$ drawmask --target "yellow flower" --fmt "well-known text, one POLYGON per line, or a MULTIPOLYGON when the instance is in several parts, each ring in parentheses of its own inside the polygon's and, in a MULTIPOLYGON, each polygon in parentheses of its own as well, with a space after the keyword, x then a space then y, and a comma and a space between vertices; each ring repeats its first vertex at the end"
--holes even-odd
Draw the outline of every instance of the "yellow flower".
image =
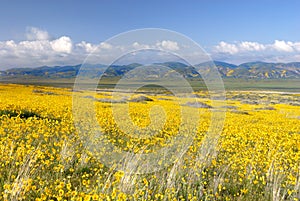
POLYGON ((58 193, 61 198, 64 194, 64 190, 62 189, 61 188, 58 192, 58 193))
POLYGON ((146 178, 144 178, 143 181, 144 185, 147 186, 148 186, 148 182, 146 178))
POLYGON ((98 200, 99 198, 100 197, 96 194, 93 194, 92 197, 93 200, 98 200))
POLYGON ((69 191, 71 188, 71 183, 68 183, 66 186, 69 191))
POLYGON ((242 190, 241 188, 241 193, 246 194, 248 191, 248 189, 244 188, 242 190))

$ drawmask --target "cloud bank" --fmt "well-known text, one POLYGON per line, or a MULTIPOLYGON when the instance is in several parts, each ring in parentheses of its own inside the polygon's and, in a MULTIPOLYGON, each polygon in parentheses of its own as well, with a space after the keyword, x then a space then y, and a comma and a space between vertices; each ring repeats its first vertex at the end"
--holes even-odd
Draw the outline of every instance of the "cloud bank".
MULTIPOLYGON (((47 31, 34 27, 27 27, 25 34, 25 40, 17 42, 13 40, 4 41, 0 41, 0 70, 15 67, 33 67, 45 65, 51 66, 58 65, 72 65, 82 63, 88 55, 92 52, 99 55, 100 60, 95 60, 95 63, 110 61, 112 57, 112 52, 118 51, 122 53, 129 49, 152 49, 150 48, 172 52, 175 52, 184 46, 175 41, 169 40, 156 41, 154 44, 141 44, 135 41, 133 44, 121 45, 115 45, 104 42, 98 44, 94 44, 84 41, 75 44, 69 36, 63 36, 56 38, 52 37, 47 31)), ((239 63, 251 61, 284 62, 300 61, 300 42, 295 42, 280 40, 276 40, 272 43, 268 44, 263 44, 252 41, 243 41, 231 43, 223 41, 210 49, 209 53, 213 59, 235 63, 239 63)), ((188 57, 196 57, 200 55, 195 52, 187 52, 188 57)))
POLYGON ((272 62, 287 62, 300 61, 300 42, 295 42, 280 40, 276 40, 272 43, 268 44, 263 44, 256 42, 244 41, 232 43, 229 43, 222 41, 217 45, 213 47, 212 56, 217 59, 238 63, 250 61, 256 61, 258 60, 272 62))
POLYGON ((17 42, 13 40, 4 41, 0 41, 0 70, 2 70, 14 67, 33 67, 45 65, 51 66, 58 65, 70 65, 79 64, 83 62, 90 53, 98 54, 100 58, 98 62, 95 59, 95 63, 99 63, 111 60, 114 51, 118 51, 122 53, 129 49, 149 49, 151 48, 168 51, 172 51, 179 50, 179 45, 176 41, 166 40, 158 41, 154 44, 140 44, 137 42, 124 46, 120 46, 114 45, 104 42, 98 44, 94 44, 84 41, 75 44, 69 36, 62 36, 58 38, 53 38, 47 31, 34 27, 27 27, 25 35, 25 40, 17 42))

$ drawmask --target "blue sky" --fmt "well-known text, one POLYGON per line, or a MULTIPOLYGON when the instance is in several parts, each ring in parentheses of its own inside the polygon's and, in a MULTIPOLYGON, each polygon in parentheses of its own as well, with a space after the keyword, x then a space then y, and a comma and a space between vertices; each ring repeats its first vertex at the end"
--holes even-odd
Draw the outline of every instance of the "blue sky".
POLYGON ((288 61, 300 61, 300 1, 257 0, 249 1, 218 1, 214 0, 194 1, 154 1, 126 1, 110 1, 106 0, 100 1, 31 1, 2 1, 0 16, 0 59, 4 62, 0 65, 11 67, 21 66, 54 65, 56 57, 54 53, 50 52, 51 41, 62 39, 57 42, 58 52, 66 54, 64 59, 57 64, 71 64, 73 48, 84 41, 89 44, 96 45, 119 33, 130 30, 151 27, 169 29, 186 35, 201 45, 215 59, 236 63, 257 60, 290 62, 288 61), (35 45, 44 45, 50 48, 42 48, 51 58, 38 61, 38 56, 43 57, 39 49, 39 54, 35 56, 36 60, 27 61, 25 51, 30 47, 36 50, 35 45), (60 42, 64 44, 71 43, 71 49, 58 47, 60 42), (13 44, 7 42, 13 40, 13 44), (38 44, 32 41, 40 41, 38 44), (32 43, 21 43, 25 41, 32 43), (49 42, 48 46, 45 41, 49 42))

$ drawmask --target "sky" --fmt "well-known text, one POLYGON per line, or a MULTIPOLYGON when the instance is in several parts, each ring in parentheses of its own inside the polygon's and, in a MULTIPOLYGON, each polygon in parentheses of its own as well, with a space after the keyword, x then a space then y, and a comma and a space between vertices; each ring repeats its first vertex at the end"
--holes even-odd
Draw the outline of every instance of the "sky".
MULTIPOLYGON (((15 67, 31 67, 45 65, 65 65, 81 63, 92 50, 96 48, 108 51, 114 51, 114 46, 106 42, 108 39, 124 32, 136 29, 151 28, 159 28, 171 30, 184 35, 198 43, 214 60, 219 60, 237 64, 250 61, 283 62, 289 62, 300 61, 300 1, 263 0, 241 1, 236 0, 170 1, 158 1, 124 0, 120 1, 98 0, 76 1, 66 0, 60 1, 56 0, 46 1, 35 0, 19 1, 14 0, 10 1, 0 1, 0 70, 15 67)), ((183 48, 181 44, 167 38, 150 47, 166 48, 170 51, 177 48, 183 48)))

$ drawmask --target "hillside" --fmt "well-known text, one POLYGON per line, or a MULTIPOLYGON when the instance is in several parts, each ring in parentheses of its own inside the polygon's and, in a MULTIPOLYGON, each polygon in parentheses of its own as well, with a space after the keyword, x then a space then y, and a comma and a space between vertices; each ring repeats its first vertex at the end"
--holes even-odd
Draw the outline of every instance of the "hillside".
MULTIPOLYGON (((218 61, 214 61, 215 64, 223 78, 232 78, 255 79, 296 79, 300 78, 300 62, 286 63, 277 63, 255 62, 250 62, 237 65, 218 61)), ((74 78, 79 72, 81 65, 80 64, 72 66, 57 66, 51 67, 47 66, 43 66, 35 68, 16 68, 0 71, 0 80, 6 80, 11 78, 26 77, 53 78, 74 78)), ((127 65, 113 65, 106 69, 106 65, 87 65, 84 74, 89 77, 99 77, 101 74, 105 77, 119 77, 141 65, 140 64, 134 63, 127 65)), ((211 65, 211 63, 204 63, 195 65, 195 68, 179 62, 158 63, 158 64, 172 69, 169 72, 165 71, 159 71, 155 72, 161 77, 168 76, 175 71, 187 78, 192 78, 200 76, 197 70, 202 73, 207 72, 211 65)), ((150 74, 151 68, 149 72, 150 74)))
MULTIPOLYGON (((223 78, 233 78, 256 79, 286 79, 290 78, 295 79, 300 78, 300 62, 288 63, 277 63, 255 62, 249 62, 238 65, 230 64, 229 63, 214 61, 215 64, 223 78)), ((210 67, 207 63, 203 63, 196 66, 200 69, 206 69, 210 67)))

